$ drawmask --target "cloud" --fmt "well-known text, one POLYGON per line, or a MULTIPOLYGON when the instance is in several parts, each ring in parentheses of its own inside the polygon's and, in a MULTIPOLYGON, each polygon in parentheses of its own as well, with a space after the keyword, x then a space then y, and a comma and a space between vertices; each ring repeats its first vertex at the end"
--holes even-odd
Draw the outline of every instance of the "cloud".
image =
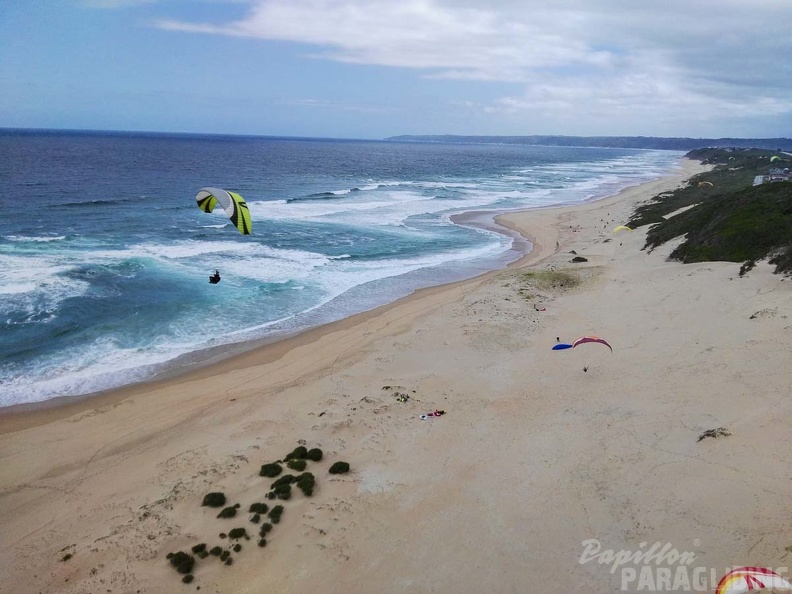
POLYGON ((88 8, 109 9, 113 9, 150 4, 154 3, 158 0, 79 0, 79 5, 88 8))
POLYGON ((491 0, 486 3, 472 0, 404 0, 397 2, 369 0, 252 0, 250 12, 241 20, 222 23, 194 23, 172 20, 158 22, 157 26, 171 30, 292 42, 310 46, 311 57, 348 63, 415 69, 429 78, 513 83, 524 86, 524 91, 493 102, 488 111, 544 113, 561 109, 596 116, 618 109, 635 118, 678 110, 693 110, 698 118, 762 110, 767 115, 792 111, 792 63, 788 60, 792 47, 788 23, 792 21, 792 2, 785 0, 675 0, 648 3, 622 0, 595 3, 590 0, 491 0))

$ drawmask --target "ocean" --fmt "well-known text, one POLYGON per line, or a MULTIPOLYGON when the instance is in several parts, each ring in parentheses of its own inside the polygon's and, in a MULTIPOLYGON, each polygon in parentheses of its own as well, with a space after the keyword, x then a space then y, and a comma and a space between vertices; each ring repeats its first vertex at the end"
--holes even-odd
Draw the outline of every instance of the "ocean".
POLYGON ((120 133, 0 130, 0 214, 0 407, 96 392, 148 379, 175 366, 192 364, 253 341, 266 341, 388 303, 419 288, 467 278, 502 267, 519 255, 513 248, 514 237, 481 227, 454 224, 451 215, 477 211, 504 211, 578 202, 611 195, 624 188, 673 172, 683 152, 624 149, 570 148, 491 144, 447 144, 293 138, 120 133), (210 215, 197 209, 194 195, 206 185, 241 193, 251 208, 253 234, 242 236, 219 207, 210 215), (210 285, 207 277, 219 268, 222 282, 210 285))

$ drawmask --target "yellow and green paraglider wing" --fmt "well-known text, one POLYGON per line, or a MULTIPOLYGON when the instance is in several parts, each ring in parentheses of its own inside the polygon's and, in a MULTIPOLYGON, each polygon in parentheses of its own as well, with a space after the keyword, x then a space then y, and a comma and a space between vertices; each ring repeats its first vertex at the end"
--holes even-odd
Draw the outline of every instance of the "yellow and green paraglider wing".
POLYGON ((217 188, 205 187, 200 190, 196 196, 196 201, 199 208, 206 213, 211 213, 218 204, 220 204, 233 224, 243 235, 247 235, 251 233, 252 227, 250 213, 247 205, 244 199, 238 194, 217 188))
POLYGON ((624 230, 631 231, 633 230, 629 227, 625 225, 619 225, 613 229, 613 232, 616 233, 619 231, 624 230))

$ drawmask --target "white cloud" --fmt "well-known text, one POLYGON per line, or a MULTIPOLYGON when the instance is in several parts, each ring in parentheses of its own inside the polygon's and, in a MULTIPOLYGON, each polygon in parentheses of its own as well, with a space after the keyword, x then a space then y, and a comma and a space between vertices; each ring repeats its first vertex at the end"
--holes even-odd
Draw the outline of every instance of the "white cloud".
POLYGON ((572 0, 491 0, 485 3, 475 0, 251 0, 251 10, 243 20, 221 23, 158 22, 158 27, 198 33, 240 36, 308 44, 314 57, 350 63, 415 69, 430 78, 509 82, 524 85, 525 92, 498 100, 488 108, 488 112, 578 114, 592 118, 617 115, 619 119, 672 118, 672 114, 687 109, 687 117, 704 120, 719 116, 736 117, 761 110, 765 114, 780 114, 792 111, 792 68, 788 58, 792 53, 792 2, 786 0, 667 0, 659 2, 572 0))

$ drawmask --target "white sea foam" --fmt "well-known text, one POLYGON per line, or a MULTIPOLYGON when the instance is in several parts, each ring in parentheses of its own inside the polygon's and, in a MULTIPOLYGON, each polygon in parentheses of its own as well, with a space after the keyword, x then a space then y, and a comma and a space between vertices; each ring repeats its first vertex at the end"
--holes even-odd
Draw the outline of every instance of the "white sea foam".
POLYGON ((66 239, 66 235, 60 236, 26 236, 8 235, 2 237, 8 241, 19 242, 48 242, 57 241, 61 240, 66 239))

